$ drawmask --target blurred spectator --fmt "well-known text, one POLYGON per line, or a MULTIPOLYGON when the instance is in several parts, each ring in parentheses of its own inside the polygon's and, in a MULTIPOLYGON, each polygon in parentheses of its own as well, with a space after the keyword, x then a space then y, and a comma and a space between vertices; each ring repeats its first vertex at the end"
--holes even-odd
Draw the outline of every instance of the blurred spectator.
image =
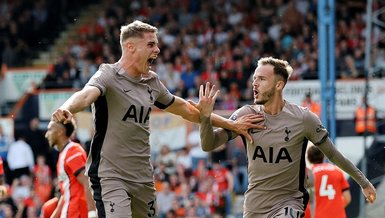
POLYGON ((377 113, 375 108, 368 104, 367 99, 366 101, 366 96, 362 96, 362 103, 356 108, 355 113, 355 130, 356 134, 361 135, 365 134, 363 133, 375 134, 377 130, 377 113))
POLYGON ((13 142, 10 147, 9 149, 7 158, 9 167, 11 171, 11 175, 13 179, 18 178, 23 175, 31 175, 34 165, 34 159, 32 150, 29 144, 26 143, 24 135, 20 134, 16 136, 17 141, 13 142))
POLYGON ((226 92, 224 93, 222 93, 220 102, 218 107, 217 108, 217 109, 222 110, 234 110, 238 108, 238 102, 237 98, 233 96, 226 92))
POLYGON ((0 201, 3 201, 7 196, 8 198, 8 187, 6 183, 5 182, 5 178, 3 162, 2 158, 0 156, 0 201))
POLYGON ((49 155, 49 146, 45 139, 44 135, 44 131, 40 130, 39 128, 40 122, 39 118, 36 117, 31 119, 29 123, 29 127, 26 131, 25 133, 26 139, 26 143, 30 145, 34 155, 34 159, 36 163, 37 157, 37 156, 42 155, 46 157, 50 156, 49 155))
POLYGON ((50 169, 46 163, 46 157, 42 155, 38 155, 37 158, 36 164, 33 171, 34 179, 33 183, 34 185, 34 189, 38 198, 39 198, 40 202, 44 203, 45 202, 51 198, 51 191, 53 187, 52 182, 52 174, 50 169))
POLYGON ((162 190, 162 182, 165 181, 169 181, 169 176, 170 176, 166 171, 166 165, 162 163, 158 163, 160 164, 155 164, 156 168, 155 167, 154 173, 156 189, 158 190, 162 190), (158 182, 158 186, 157 184, 158 182))
POLYGON ((12 207, 12 205, 6 202, 4 202, 0 204, 0 217, 3 218, 14 218, 14 215, 15 213, 12 207))
POLYGON ((195 70, 193 65, 191 61, 188 61, 186 64, 186 69, 181 72, 181 79, 184 83, 186 89, 188 90, 196 87, 194 82, 195 82, 197 76, 199 76, 199 73, 195 70))
POLYGON ((177 175, 175 174, 171 174, 169 178, 168 184, 169 184, 170 189, 174 192, 179 194, 181 191, 181 184, 177 175))
POLYGON ((317 60, 310 58, 309 58, 306 64, 307 66, 303 72, 302 75, 302 79, 307 80, 317 80, 318 78, 318 71, 317 60))
POLYGON ((215 182, 213 187, 214 191, 219 193, 221 197, 220 201, 218 205, 219 207, 224 209, 225 215, 227 216, 232 214, 232 196, 234 185, 234 180, 233 176, 229 170, 220 163, 216 162, 214 162, 212 168, 207 174, 213 178, 215 182))
POLYGON ((237 194, 243 195, 244 193, 247 189, 248 183, 247 162, 247 157, 244 148, 241 149, 242 144, 240 143, 236 143, 231 146, 230 153, 232 169, 232 172, 234 180, 234 192, 237 194))
POLYGON ((208 161, 208 153, 203 151, 200 146, 200 141, 199 132, 196 130, 194 130, 189 133, 187 141, 188 143, 191 147, 190 153, 192 158, 192 168, 194 171, 197 167, 199 162, 201 162, 205 167, 208 161))
POLYGON ((223 199, 220 193, 216 190, 213 187, 215 183, 214 178, 210 176, 211 177, 208 177, 204 180, 200 182, 199 189, 196 193, 196 195, 202 203, 204 205, 210 208, 210 213, 212 214, 218 212, 218 211, 223 214, 224 208, 224 204, 223 199))
POLYGON ((175 153, 171 152, 169 147, 166 145, 161 146, 161 147, 159 155, 157 156, 155 162, 157 165, 162 164, 165 166, 165 172, 170 175, 174 173, 175 173, 176 169, 175 170, 176 161, 176 157, 175 153))
POLYGON ((28 198, 31 196, 32 190, 32 183, 31 178, 27 175, 23 175, 19 177, 14 179, 12 183, 11 189, 12 193, 11 195, 14 202, 18 205, 23 202, 28 198))
POLYGON ((4 160, 2 161, 7 161, 7 157, 8 151, 10 146, 13 141, 13 139, 4 133, 3 127, 0 123, 0 157, 4 160))
MULTIPOLYGON (((194 179, 197 181, 194 181, 190 180, 190 185, 194 190, 194 186, 200 186, 200 183, 205 180, 209 176, 208 171, 209 173, 209 168, 208 168, 206 163, 202 160, 198 162, 197 168, 193 171, 193 175, 194 177, 190 178, 194 180, 194 179)), ((196 187, 198 188, 193 191, 198 191, 196 190, 200 187, 196 187)))
POLYGON ((167 212, 172 209, 172 205, 171 202, 173 202, 175 198, 175 193, 171 191, 169 184, 166 182, 164 182, 163 185, 163 190, 159 192, 157 192, 157 204, 160 218, 166 217, 167 212))
MULTIPOLYGON (((288 33, 293 36, 295 36, 301 32, 303 24, 304 18, 302 13, 297 9, 295 1, 288 1, 286 8, 283 13, 281 20, 284 31, 289 31, 288 33)), ((289 45, 285 45, 284 48, 285 49, 289 47, 289 45)))
POLYGON ((321 106, 316 101, 312 100, 310 91, 309 92, 305 94, 305 97, 302 103, 302 106, 307 108, 314 113, 319 117, 321 117, 321 106))
POLYGON ((192 157, 190 153, 190 148, 186 146, 181 149, 181 150, 177 152, 176 159, 176 164, 180 164, 181 165, 187 170, 191 170, 192 168, 192 157))
POLYGON ((3 127, 0 123, 0 157, 2 158, 4 165, 4 170, 7 171, 8 165, 8 159, 7 161, 8 152, 9 148, 13 142, 13 138, 12 138, 8 136, 4 133, 3 127))
POLYGON ((191 203, 192 204, 192 208, 196 209, 194 210, 196 217, 203 217, 207 218, 210 217, 211 213, 210 208, 206 203, 206 202, 201 201, 198 197, 194 196, 191 203))

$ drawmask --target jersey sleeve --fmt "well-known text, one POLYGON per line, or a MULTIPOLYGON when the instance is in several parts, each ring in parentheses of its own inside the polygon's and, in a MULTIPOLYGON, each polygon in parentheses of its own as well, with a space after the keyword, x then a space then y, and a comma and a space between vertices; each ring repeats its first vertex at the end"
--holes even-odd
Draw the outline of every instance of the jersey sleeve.
POLYGON ((341 176, 341 182, 340 180, 341 184, 341 187, 342 191, 346 190, 350 188, 350 186, 342 171, 343 170, 338 169, 339 172, 341 176))
POLYGON ((248 114, 257 113, 256 111, 251 108, 251 106, 247 105, 245 105, 238 109, 234 112, 232 114, 229 118, 229 119, 234 121, 238 119, 238 118, 248 114))
POLYGON ((307 139, 309 139, 314 145, 318 145, 325 141, 328 136, 328 132, 324 126, 322 124, 318 116, 306 108, 304 114, 304 125, 305 129, 304 129, 307 139))
POLYGON ((76 176, 80 171, 81 170, 85 168, 86 160, 86 155, 85 151, 80 148, 82 147, 76 146, 72 148, 67 152, 67 153, 65 161, 65 164, 70 173, 76 176))
POLYGON ((113 69, 109 66, 104 64, 101 64, 97 72, 93 75, 87 83, 86 86, 93 86, 99 89, 101 93, 102 96, 105 95, 106 90, 108 85, 108 81, 111 74, 107 72, 112 70, 113 69))
POLYGON ((175 99, 174 95, 170 93, 170 92, 161 81, 160 81, 158 76, 154 73, 152 74, 155 74, 154 77, 156 89, 158 90, 159 94, 157 97, 155 102, 154 103, 155 106, 161 109, 164 109, 171 105, 174 101, 175 99))

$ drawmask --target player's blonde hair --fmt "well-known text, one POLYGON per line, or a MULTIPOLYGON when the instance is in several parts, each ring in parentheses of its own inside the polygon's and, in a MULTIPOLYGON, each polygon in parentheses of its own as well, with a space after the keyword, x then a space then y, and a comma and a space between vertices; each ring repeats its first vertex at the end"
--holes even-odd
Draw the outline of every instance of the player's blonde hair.
POLYGON ((135 21, 127 25, 121 26, 120 33, 120 43, 122 47, 123 45, 123 43, 129 38, 135 37, 142 38, 144 33, 150 32, 153 33, 157 33, 158 31, 159 30, 155 27, 151 25, 138 20, 135 20, 135 21))
POLYGON ((284 60, 271 57, 265 57, 258 60, 258 66, 267 65, 272 65, 274 68, 274 73, 277 75, 282 77, 286 85, 288 79, 292 73, 293 71, 293 69, 288 62, 284 60))

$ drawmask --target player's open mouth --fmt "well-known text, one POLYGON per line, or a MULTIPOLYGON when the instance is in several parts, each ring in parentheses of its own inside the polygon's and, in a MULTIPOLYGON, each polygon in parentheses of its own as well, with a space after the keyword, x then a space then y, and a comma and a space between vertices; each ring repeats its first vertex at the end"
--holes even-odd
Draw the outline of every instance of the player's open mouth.
POLYGON ((156 58, 149 58, 147 62, 150 69, 151 69, 151 65, 154 63, 155 59, 156 58))
POLYGON ((259 94, 258 90, 253 90, 254 96, 257 96, 259 94))

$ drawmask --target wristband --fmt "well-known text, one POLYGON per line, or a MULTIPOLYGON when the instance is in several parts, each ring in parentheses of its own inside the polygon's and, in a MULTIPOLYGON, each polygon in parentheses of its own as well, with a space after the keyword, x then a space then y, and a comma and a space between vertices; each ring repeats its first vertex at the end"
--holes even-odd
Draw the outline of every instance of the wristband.
POLYGON ((96 211, 88 211, 88 218, 96 218, 97 216, 96 211))

